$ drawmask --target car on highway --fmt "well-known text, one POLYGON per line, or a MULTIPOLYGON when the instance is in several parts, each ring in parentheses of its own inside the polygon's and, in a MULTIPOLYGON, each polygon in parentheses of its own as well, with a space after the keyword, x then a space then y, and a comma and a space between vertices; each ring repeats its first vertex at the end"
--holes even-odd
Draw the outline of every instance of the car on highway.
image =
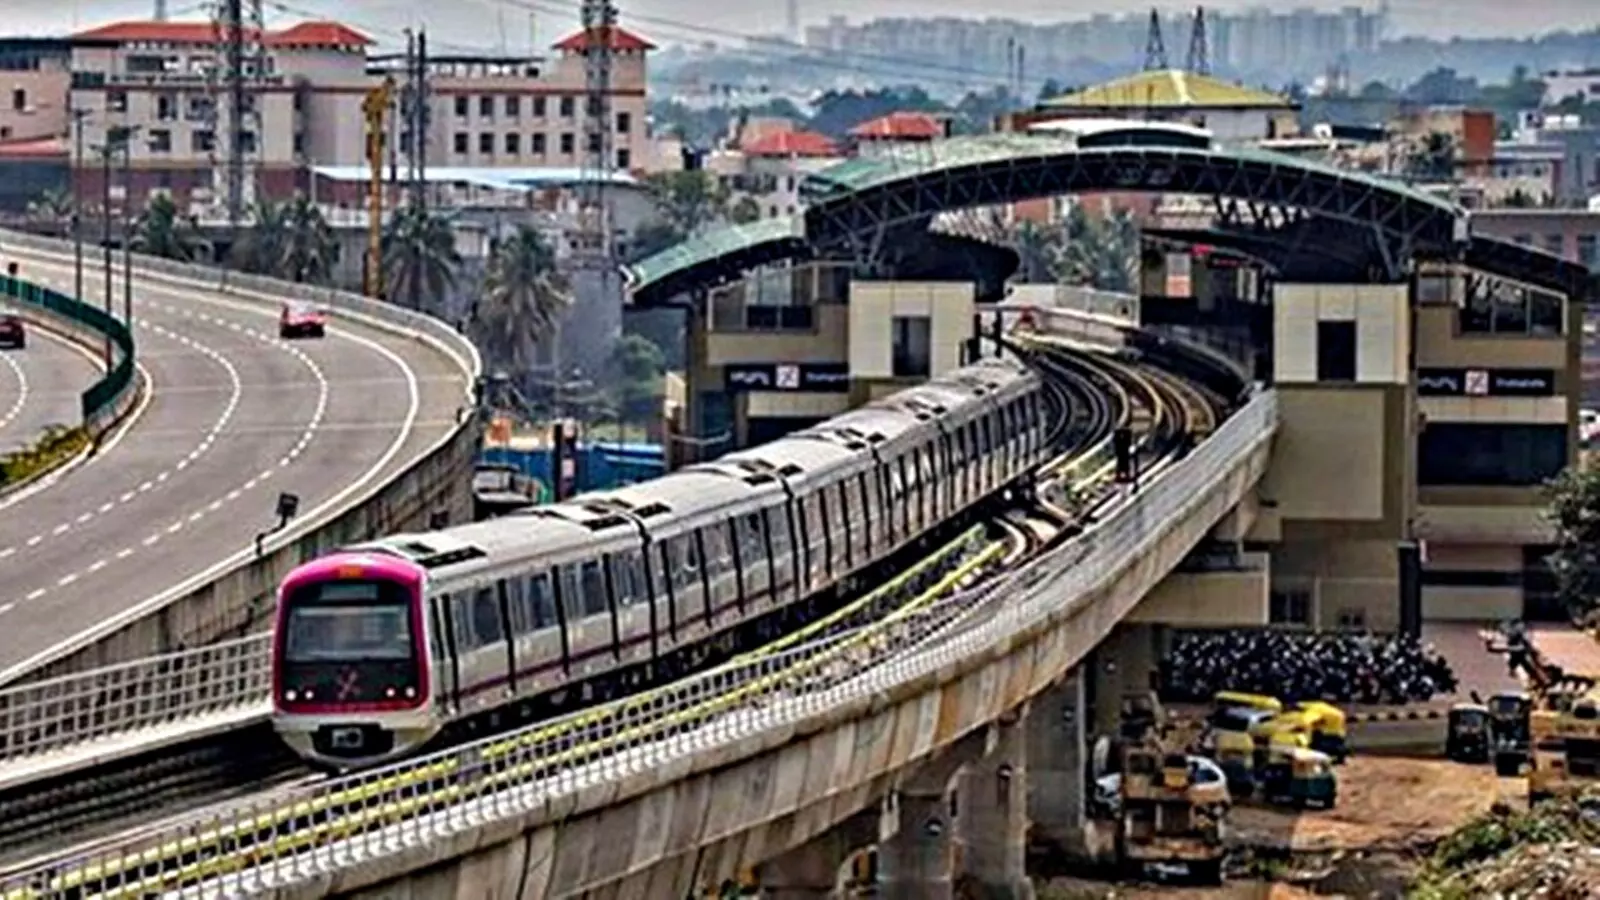
POLYGON ((327 317, 323 311, 307 303, 291 301, 282 305, 279 330, 281 339, 288 339, 300 337, 309 337, 320 338, 324 336, 327 317))
POLYGON ((0 347, 21 349, 26 347, 26 336, 24 322, 20 316, 13 314, 0 314, 0 347))

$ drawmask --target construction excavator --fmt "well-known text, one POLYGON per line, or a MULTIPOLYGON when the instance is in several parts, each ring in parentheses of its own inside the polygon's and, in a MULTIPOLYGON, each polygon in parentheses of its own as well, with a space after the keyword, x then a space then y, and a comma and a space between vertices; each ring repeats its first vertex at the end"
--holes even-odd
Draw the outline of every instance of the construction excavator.
POLYGON ((1528 766, 1530 804, 1554 797, 1573 796, 1600 784, 1600 690, 1595 675, 1570 673, 1541 655, 1521 623, 1513 621, 1484 636, 1486 649, 1507 656, 1508 670, 1525 678, 1528 690, 1503 692, 1491 696, 1487 703, 1495 769, 1500 776, 1515 776, 1528 766))

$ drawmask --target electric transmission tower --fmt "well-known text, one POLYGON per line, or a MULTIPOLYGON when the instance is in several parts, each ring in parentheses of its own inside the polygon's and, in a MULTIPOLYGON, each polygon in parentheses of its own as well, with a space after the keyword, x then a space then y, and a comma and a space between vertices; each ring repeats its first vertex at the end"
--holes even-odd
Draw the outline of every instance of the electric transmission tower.
POLYGON ((617 10, 611 0, 582 0, 582 21, 585 37, 585 145, 582 200, 585 262, 606 272, 614 261, 607 201, 607 189, 614 172, 615 162, 612 122, 611 89, 617 10))
POLYGON ((1207 31, 1204 7, 1197 7, 1191 32, 1186 67, 1187 71, 1203 75, 1210 75, 1210 69, 1207 31))
POLYGON ((259 158, 261 123, 259 86, 266 69, 263 0, 219 0, 212 6, 212 21, 215 43, 221 54, 208 71, 207 123, 211 136, 208 152, 213 172, 213 192, 227 216, 231 245, 238 245, 238 231, 255 201, 256 185, 252 157, 259 158))
POLYGON ((1143 67, 1145 71, 1165 70, 1170 68, 1162 34, 1160 15, 1158 10, 1152 8, 1150 13, 1144 63, 1143 67))

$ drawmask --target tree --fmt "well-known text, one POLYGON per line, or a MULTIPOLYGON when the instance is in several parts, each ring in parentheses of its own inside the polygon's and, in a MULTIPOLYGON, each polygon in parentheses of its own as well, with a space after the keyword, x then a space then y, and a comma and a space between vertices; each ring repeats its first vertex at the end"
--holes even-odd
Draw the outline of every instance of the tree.
POLYGON ((1567 469, 1545 487, 1545 495, 1549 505, 1547 516, 1556 531, 1555 551, 1546 559, 1556 577, 1558 596, 1575 619, 1586 619, 1592 616, 1600 599, 1600 470, 1575 466, 1567 469))
POLYGON ((1031 221, 1022 221, 1013 231, 1012 242, 1019 259, 1018 279, 1025 283, 1053 283, 1057 281, 1056 268, 1061 248, 1062 230, 1058 227, 1042 226, 1031 221))
POLYGON ((761 219, 761 208, 759 204, 753 197, 746 195, 740 197, 731 207, 728 211, 728 218, 736 224, 748 224, 761 219))
POLYGON ((333 269, 338 253, 338 243, 332 230, 319 207, 303 195, 297 195, 288 205, 284 212, 284 232, 280 271, 295 282, 321 283, 326 280, 333 269))
POLYGON ((644 422, 657 414, 656 405, 662 391, 661 378, 665 370, 664 354, 654 342, 638 334, 624 334, 614 347, 611 360, 614 377, 612 402, 619 422, 624 428, 628 422, 644 422))
POLYGON ((1453 178, 1456 166, 1457 148, 1454 138, 1450 134, 1435 131, 1428 133, 1412 151, 1407 160, 1407 172, 1414 177, 1435 180, 1448 180, 1453 178))
POLYGON ((59 235, 65 233, 71 222, 74 211, 72 194, 64 188, 52 188, 43 192, 35 199, 29 202, 26 209, 29 219, 51 235, 59 235))
POLYGON ((444 301, 454 287, 462 259, 455 246, 453 223, 448 217, 432 214, 419 207, 407 206, 397 211, 390 220, 382 237, 381 260, 385 299, 427 313, 444 311, 444 301))
POLYGON ((192 261, 203 244, 193 219, 181 217, 173 200, 167 194, 155 194, 149 201, 134 226, 131 243, 134 250, 148 255, 181 261, 192 261))
POLYGON ((556 267, 555 251, 537 230, 522 225, 510 238, 497 243, 489 260, 484 295, 475 310, 473 331, 489 355, 516 376, 527 372, 534 364, 534 352, 540 343, 552 337, 571 301, 571 286, 556 267))
POLYGON ((1096 221, 1079 205, 1072 208, 1065 223, 1065 239, 1056 266, 1056 276, 1064 282, 1088 286, 1101 290, 1134 293, 1137 285, 1140 241, 1138 224, 1129 212, 1120 209, 1096 221))
POLYGON ((244 271, 266 275, 277 273, 284 257, 284 246, 287 228, 285 206, 268 200, 261 200, 256 203, 252 211, 253 224, 242 240, 233 250, 233 260, 235 265, 244 271))
POLYGON ((659 173, 649 176, 647 180, 655 201, 656 211, 661 223, 681 240, 692 236, 709 225, 722 219, 727 211, 728 194, 724 187, 709 173, 702 170, 685 170, 659 173))

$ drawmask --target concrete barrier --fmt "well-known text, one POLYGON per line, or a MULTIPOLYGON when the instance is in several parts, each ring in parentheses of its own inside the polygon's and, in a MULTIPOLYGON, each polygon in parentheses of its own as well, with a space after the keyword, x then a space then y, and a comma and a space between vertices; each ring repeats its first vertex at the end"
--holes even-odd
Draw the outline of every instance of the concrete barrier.
MULTIPOLYGON (((278 580, 298 563, 338 546, 386 533, 424 527, 438 513, 456 522, 471 520, 471 467, 480 440, 474 397, 483 362, 469 340, 445 324, 420 313, 344 292, 252 276, 135 254, 138 276, 182 289, 213 291, 227 296, 270 303, 300 298, 338 310, 341 318, 406 336, 451 360, 462 371, 466 385, 456 427, 388 481, 371 485, 343 507, 296 523, 265 540, 260 558, 250 548, 157 596, 133 603, 124 611, 74 639, 46 649, 0 674, 0 685, 41 680, 238 637, 267 626, 278 580)), ((9 257, 71 254, 69 241, 0 231, 0 251, 9 257)))

